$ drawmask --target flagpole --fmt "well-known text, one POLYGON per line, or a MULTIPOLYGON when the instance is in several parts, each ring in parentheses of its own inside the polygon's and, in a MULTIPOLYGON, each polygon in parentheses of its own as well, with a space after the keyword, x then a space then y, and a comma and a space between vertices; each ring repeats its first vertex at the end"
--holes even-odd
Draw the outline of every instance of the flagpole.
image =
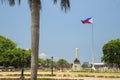
POLYGON ((95 70, 94 63, 94 39, 93 26, 93 18, 91 17, 92 18, 88 18, 84 20, 82 20, 80 21, 84 24, 91 24, 92 26, 92 31, 91 38, 92 36, 91 41, 92 39, 91 43, 92 41, 92 45, 91 58, 91 63, 92 67, 91 65, 91 70, 95 70))
POLYGON ((94 29, 93 24, 92 22, 91 26, 92 24, 92 55, 91 53, 92 61, 91 59, 92 63, 92 68, 91 66, 92 70, 95 70, 94 63, 94 32, 93 27, 94 29))

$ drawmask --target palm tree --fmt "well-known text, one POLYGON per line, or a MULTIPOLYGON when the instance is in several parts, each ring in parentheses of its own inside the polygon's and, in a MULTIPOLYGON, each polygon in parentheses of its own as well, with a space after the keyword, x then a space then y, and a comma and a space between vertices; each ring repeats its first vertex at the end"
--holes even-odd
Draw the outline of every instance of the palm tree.
MULTIPOLYGON (((39 34, 40 24, 39 26, 40 22, 39 24, 40 20, 39 21, 40 17, 40 13, 41 5, 41 0, 28 0, 30 6, 31 14, 31 80, 37 80, 37 74, 38 60, 38 56, 39 42, 39 34)), ((68 0, 61 0, 61 9, 64 10, 65 10, 65 13, 69 8, 70 10, 70 1, 68 0)), ((1 3, 7 3, 8 2, 10 6, 14 6, 16 1, 17 1, 20 6, 20 4, 21 0, 0 0, 1 3)), ((52 1, 56 4, 58 1, 59 0, 54 0, 52 1)))

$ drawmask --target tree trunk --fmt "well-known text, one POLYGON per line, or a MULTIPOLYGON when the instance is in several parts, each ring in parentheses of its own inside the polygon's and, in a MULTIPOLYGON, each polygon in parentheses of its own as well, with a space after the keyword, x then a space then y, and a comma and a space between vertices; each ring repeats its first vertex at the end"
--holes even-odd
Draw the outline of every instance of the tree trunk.
POLYGON ((38 55, 39 49, 38 51, 39 47, 39 17, 40 13, 39 12, 39 5, 38 0, 32 0, 31 7, 31 80, 37 80, 37 74, 38 60, 38 55))

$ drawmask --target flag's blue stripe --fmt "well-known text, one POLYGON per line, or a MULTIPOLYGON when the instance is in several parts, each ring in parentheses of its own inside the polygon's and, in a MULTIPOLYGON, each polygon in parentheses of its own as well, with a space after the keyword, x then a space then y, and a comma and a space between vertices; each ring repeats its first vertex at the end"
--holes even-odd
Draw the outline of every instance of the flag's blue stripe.
POLYGON ((92 18, 88 18, 84 21, 88 21, 92 18))

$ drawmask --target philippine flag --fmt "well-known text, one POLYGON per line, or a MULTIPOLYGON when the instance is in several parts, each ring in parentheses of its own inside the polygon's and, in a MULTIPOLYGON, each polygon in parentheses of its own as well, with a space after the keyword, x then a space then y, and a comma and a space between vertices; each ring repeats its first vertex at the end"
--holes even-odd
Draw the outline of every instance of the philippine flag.
POLYGON ((82 20, 80 21, 84 24, 92 24, 93 22, 93 18, 91 17, 92 18, 88 18, 84 20, 82 20))

